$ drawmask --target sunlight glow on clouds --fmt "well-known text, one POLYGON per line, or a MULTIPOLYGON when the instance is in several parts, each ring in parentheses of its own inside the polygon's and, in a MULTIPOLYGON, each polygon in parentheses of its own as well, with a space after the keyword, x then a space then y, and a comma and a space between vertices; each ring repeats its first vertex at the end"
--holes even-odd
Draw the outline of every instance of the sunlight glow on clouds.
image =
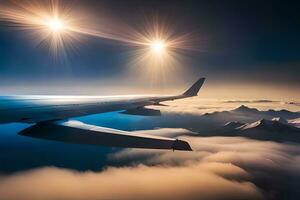
POLYGON ((196 151, 192 152, 181 152, 129 149, 111 155, 110 162, 114 160, 118 162, 123 161, 123 167, 110 167, 100 172, 79 172, 71 170, 47 167, 0 177, 0 195, 6 199, 22 199, 26 200, 45 199, 84 199, 88 198, 93 199, 172 199, 176 200, 191 199, 215 199, 262 199, 272 197, 272 194, 277 194, 279 198, 283 195, 289 195, 287 186, 291 189, 292 185, 284 185, 287 181, 292 182, 299 178, 299 169, 298 169, 300 149, 296 145, 280 144, 272 142, 260 142, 243 138, 226 138, 222 137, 200 138, 187 136, 184 138, 192 142, 196 151), (277 177, 266 175, 277 173, 277 177))

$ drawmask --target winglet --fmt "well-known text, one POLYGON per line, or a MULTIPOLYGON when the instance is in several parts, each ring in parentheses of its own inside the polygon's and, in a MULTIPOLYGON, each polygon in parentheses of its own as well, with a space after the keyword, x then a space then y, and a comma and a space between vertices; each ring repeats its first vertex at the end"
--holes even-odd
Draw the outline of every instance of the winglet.
POLYGON ((181 140, 176 139, 173 145, 173 152, 174 150, 189 151, 193 151, 191 147, 188 142, 181 140))
POLYGON ((205 78, 201 78, 191 86, 188 90, 183 93, 183 95, 188 96, 197 96, 197 94, 202 86, 205 80, 205 78))

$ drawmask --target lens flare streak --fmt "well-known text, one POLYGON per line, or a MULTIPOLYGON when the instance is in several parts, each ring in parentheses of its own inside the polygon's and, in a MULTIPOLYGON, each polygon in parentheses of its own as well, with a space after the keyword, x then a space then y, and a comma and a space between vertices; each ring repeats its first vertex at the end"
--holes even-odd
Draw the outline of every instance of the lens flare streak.
POLYGON ((173 69, 181 65, 180 61, 184 59, 184 55, 187 51, 194 50, 194 43, 191 39, 191 34, 176 34, 174 30, 156 18, 149 23, 145 23, 144 29, 137 29, 119 20, 102 17, 94 17, 91 21, 88 17, 85 12, 77 13, 69 6, 63 5, 61 1, 56 0, 40 1, 12 0, 9 4, 1 6, 0 11, 0 20, 8 23, 7 25, 14 28, 28 32, 38 46, 46 46, 54 56, 66 56, 68 48, 75 48, 81 36, 92 36, 96 38, 114 40, 131 48, 129 55, 130 59, 129 63, 136 71, 141 71, 148 77, 155 77, 156 80, 164 80, 164 74, 170 74, 173 69), (101 21, 96 19, 105 19, 101 21), (141 70, 136 70, 137 68, 141 68, 141 70))

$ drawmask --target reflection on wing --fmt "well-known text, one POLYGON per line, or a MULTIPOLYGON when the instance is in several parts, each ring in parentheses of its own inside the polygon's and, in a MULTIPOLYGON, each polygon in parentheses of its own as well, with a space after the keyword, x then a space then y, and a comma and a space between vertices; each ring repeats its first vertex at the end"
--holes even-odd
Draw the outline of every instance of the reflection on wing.
POLYGON ((118 147, 137 148, 162 149, 168 149, 188 151, 192 150, 190 146, 186 141, 170 138, 154 136, 146 135, 140 133, 130 132, 113 129, 91 125, 85 124, 81 122, 75 121, 55 121, 49 122, 39 123, 22 131, 18 134, 25 136, 43 139, 59 141, 66 142, 66 143, 83 144, 110 146, 118 147))

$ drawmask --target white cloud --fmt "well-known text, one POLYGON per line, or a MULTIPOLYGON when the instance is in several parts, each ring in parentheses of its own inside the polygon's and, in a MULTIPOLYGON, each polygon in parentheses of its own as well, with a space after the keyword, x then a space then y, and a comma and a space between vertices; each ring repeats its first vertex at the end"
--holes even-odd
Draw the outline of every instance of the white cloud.
POLYGON ((27 200, 44 199, 70 199, 74 200, 93 199, 124 199, 137 200, 142 199, 146 200, 155 199, 198 199, 262 199, 262 195, 258 189, 252 183, 248 181, 248 174, 240 168, 230 164, 214 163, 198 163, 193 165, 173 167, 156 166, 152 167, 141 165, 133 167, 113 168, 109 168, 102 172, 97 173, 93 172, 76 172, 69 170, 54 168, 43 168, 2 178, 0 182, 0 198, 13 200, 18 199, 27 200), (226 179, 229 177, 234 179, 238 176, 238 181, 226 179))

